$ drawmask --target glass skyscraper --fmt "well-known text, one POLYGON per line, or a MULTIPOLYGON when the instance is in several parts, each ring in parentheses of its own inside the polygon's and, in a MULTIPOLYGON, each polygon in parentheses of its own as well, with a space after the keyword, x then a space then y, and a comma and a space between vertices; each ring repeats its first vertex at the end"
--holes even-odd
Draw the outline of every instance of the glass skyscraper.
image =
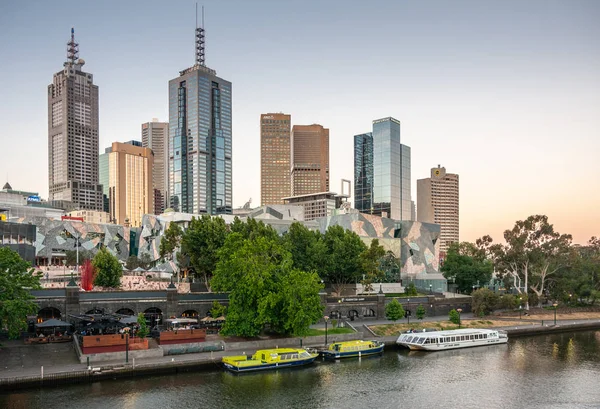
POLYGON ((399 220, 411 220, 410 151, 409 147, 400 143, 400 122, 393 118, 389 117, 373 121, 373 132, 354 136, 355 208, 364 213, 368 213, 399 220))
POLYGON ((179 77, 169 81, 169 144, 168 148, 169 198, 169 206, 176 211, 188 213, 232 214, 232 86, 230 82, 216 76, 216 71, 204 66, 203 61, 181 72, 179 77))

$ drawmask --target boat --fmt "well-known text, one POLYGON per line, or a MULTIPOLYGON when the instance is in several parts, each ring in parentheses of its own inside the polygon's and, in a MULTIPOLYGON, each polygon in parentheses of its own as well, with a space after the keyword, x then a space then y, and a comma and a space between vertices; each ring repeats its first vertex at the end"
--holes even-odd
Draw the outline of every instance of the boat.
POLYGON ((319 355, 317 351, 307 348, 276 348, 270 349, 259 350, 251 357, 247 355, 227 356, 222 358, 222 362, 225 368, 235 373, 294 367, 312 364, 319 355))
POLYGON ((330 344, 326 350, 321 351, 321 356, 326 359, 334 359, 356 357, 362 357, 382 353, 384 348, 384 343, 379 341, 369 340, 352 340, 350 341, 342 341, 330 344))
POLYGON ((492 329, 458 329, 452 330, 411 333, 404 333, 399 336, 396 343, 401 346, 414 350, 435 351, 472 347, 496 344, 503 344, 508 342, 508 337, 506 332, 492 329))

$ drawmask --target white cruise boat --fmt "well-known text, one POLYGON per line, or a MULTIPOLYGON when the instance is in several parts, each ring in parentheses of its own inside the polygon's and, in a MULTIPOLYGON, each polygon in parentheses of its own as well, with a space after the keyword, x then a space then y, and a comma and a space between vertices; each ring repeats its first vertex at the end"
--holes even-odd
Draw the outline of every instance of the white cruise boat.
POLYGON ((426 332, 402 333, 396 341, 398 345, 414 350, 435 351, 462 348, 507 343, 508 339, 506 332, 492 329, 458 329, 453 330, 426 332))

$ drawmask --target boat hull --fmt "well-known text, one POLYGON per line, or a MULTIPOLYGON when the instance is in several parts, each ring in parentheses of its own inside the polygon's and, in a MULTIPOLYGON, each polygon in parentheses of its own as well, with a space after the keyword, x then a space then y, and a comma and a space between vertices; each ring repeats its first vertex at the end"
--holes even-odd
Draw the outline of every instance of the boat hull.
POLYGON ((468 341, 442 344, 417 345, 411 344, 397 344, 409 348, 410 350, 421 351, 440 351, 445 350, 467 348, 483 346, 505 344, 507 343, 507 339, 497 339, 493 340, 476 341, 474 342, 468 341))
POLYGON ((234 373, 251 372, 267 370, 274 370, 294 367, 298 367, 308 365, 314 362, 317 356, 313 356, 313 357, 305 359, 285 362, 271 363, 263 363, 258 360, 256 365, 250 365, 241 367, 225 362, 223 364, 226 369, 234 373))
POLYGON ((448 330, 418 333, 411 332, 400 335, 396 343, 400 346, 408 348, 415 351, 439 351, 453 349, 458 349, 492 345, 505 344, 508 342, 508 337, 504 331, 492 329, 466 329, 448 330))
POLYGON ((326 350, 321 352, 322 357, 325 359, 333 359, 352 358, 369 356, 373 355, 382 354, 383 352, 384 346, 383 344, 376 347, 365 350, 359 351, 353 351, 343 352, 326 350))

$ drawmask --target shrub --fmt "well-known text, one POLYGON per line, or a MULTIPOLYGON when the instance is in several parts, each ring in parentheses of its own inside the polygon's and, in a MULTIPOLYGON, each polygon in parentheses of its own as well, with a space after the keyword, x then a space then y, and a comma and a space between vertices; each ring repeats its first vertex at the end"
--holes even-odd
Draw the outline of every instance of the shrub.
POLYGON ((487 288, 481 288, 472 293, 472 309, 475 315, 481 317, 489 314, 495 310, 498 305, 499 299, 498 295, 494 292, 487 288))
POLYGON ((386 305, 385 310, 385 314, 387 319, 394 321, 398 320, 404 317, 404 311, 403 306, 399 303, 397 299, 395 299, 386 305))
POLYGON ((456 309, 452 309, 449 313, 449 321, 453 323, 458 325, 460 322, 460 315, 456 309))
POLYGON ((405 287, 405 291, 404 289, 406 295, 414 296, 418 295, 418 292, 413 282, 411 282, 405 287))

